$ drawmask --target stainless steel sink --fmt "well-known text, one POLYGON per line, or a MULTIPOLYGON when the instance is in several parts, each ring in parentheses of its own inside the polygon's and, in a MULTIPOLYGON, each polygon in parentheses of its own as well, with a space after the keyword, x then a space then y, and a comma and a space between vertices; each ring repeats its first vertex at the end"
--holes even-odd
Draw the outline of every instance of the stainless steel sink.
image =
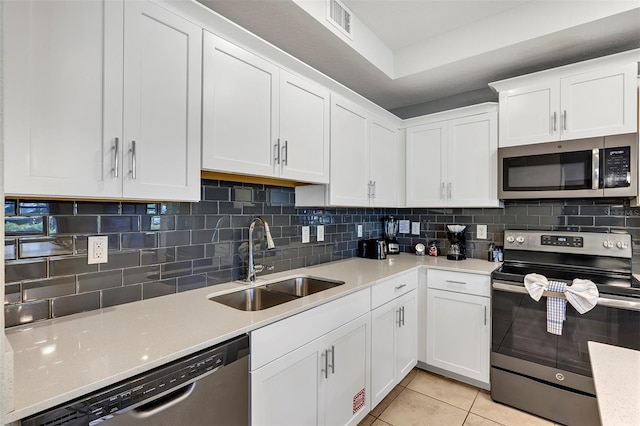
POLYGON ((250 311, 257 311, 269 308, 296 299, 297 297, 283 293, 275 292, 271 292, 262 287, 255 287, 210 298, 210 300, 221 303, 239 310, 250 311))
POLYGON ((290 301, 344 284, 343 281, 330 280, 321 278, 305 276, 300 276, 260 286, 212 297, 209 300, 224 304, 239 310, 248 311, 257 311, 266 309, 290 301))
POLYGON ((338 286, 343 285, 344 281, 338 281, 306 276, 299 276, 269 284, 265 286, 268 290, 294 295, 298 297, 302 297, 338 286))

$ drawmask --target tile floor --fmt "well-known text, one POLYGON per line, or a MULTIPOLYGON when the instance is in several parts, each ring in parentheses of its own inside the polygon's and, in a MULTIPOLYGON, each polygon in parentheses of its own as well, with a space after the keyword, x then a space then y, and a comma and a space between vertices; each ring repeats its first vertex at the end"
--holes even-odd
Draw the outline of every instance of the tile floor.
POLYGON ((435 374, 415 368, 400 384, 393 389, 390 393, 358 426, 430 426, 479 426, 514 425, 521 426, 554 425, 554 423, 546 420, 492 401, 487 391, 435 374))

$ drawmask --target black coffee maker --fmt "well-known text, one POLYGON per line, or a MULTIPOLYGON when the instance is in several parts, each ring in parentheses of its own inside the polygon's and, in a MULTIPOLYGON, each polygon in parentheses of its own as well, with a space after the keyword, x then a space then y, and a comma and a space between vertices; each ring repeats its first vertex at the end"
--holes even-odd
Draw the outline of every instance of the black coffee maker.
POLYGON ((466 242, 465 233, 466 225, 447 225, 447 237, 449 241, 449 247, 447 253, 447 259, 452 260, 462 260, 466 259, 466 249, 465 244, 466 242))

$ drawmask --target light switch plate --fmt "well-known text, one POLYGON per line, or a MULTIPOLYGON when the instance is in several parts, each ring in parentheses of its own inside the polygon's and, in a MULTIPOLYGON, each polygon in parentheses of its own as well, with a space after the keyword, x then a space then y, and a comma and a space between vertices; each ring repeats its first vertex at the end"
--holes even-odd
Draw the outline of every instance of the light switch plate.
POLYGON ((363 225, 359 224, 357 226, 357 237, 362 237, 363 235, 363 225))
POLYGON ((479 239, 487 239, 487 225, 482 225, 479 224, 478 223, 476 232, 478 240, 479 239))
POLYGON ((319 242, 324 241, 324 225, 317 225, 317 241, 319 242))
POLYGON ((302 243, 309 243, 310 241, 310 227, 308 226, 303 226, 302 229, 302 243))
POLYGON ((88 248, 88 258, 87 263, 90 264, 108 263, 108 236, 89 236, 87 248, 88 248))
POLYGON ((412 225, 411 230, 411 234, 416 235, 420 235, 420 222, 412 222, 411 225, 412 225))

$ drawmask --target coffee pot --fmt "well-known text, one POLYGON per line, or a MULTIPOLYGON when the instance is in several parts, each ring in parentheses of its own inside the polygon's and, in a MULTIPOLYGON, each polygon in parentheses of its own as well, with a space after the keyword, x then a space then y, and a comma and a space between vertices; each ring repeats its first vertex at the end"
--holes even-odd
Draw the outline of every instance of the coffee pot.
POLYGON ((466 259, 466 249, 465 244, 466 240, 464 232, 467 226, 464 225, 447 225, 447 237, 449 241, 449 247, 447 253, 447 259, 452 260, 462 260, 466 259))

